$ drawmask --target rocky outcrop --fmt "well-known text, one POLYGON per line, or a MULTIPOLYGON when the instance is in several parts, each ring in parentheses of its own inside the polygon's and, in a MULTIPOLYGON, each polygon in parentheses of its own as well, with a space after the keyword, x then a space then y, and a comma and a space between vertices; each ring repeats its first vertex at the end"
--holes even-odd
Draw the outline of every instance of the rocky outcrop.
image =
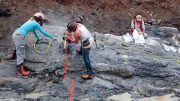
MULTIPOLYGON (((49 20, 48 24, 44 26, 45 30, 52 34, 56 34, 58 37, 58 42, 53 42, 50 49, 47 54, 39 54, 35 52, 32 46, 35 40, 33 36, 29 35, 27 40, 28 44, 26 50, 26 61, 25 63, 30 69, 35 70, 35 74, 28 78, 20 77, 17 76, 17 71, 15 65, 15 61, 6 61, 2 60, 0 63, 0 100, 31 101, 65 101, 69 99, 69 93, 71 80, 75 80, 74 100, 84 101, 87 100, 99 101, 106 100, 112 101, 108 98, 114 98, 111 96, 126 93, 127 92, 133 96, 130 98, 137 100, 144 97, 160 96, 172 93, 178 98, 180 95, 180 68, 180 54, 176 52, 166 52, 163 48, 162 44, 163 44, 162 40, 169 36, 173 38, 174 35, 179 36, 177 28, 167 27, 158 27, 162 20, 163 21, 169 18, 163 14, 171 15, 168 9, 172 10, 177 8, 179 8, 170 3, 170 7, 167 8, 166 4, 170 1, 161 1, 156 2, 153 0, 148 0, 144 1, 140 0, 129 0, 131 1, 123 0, 119 1, 113 0, 109 1, 107 0, 103 0, 99 2, 91 0, 81 1, 74 0, 67 3, 65 1, 65 6, 52 1, 42 0, 44 1, 33 0, 33 6, 28 6, 25 4, 31 4, 31 1, 13 1, 6 0, 2 5, 11 5, 6 7, 10 7, 11 13, 5 12, 7 14, 13 14, 8 17, 0 16, 1 26, 1 34, 5 40, 1 40, 0 49, 1 50, 0 54, 1 58, 11 49, 7 46, 10 46, 9 41, 5 38, 8 37, 11 39, 11 35, 6 33, 13 32, 17 25, 27 20, 33 13, 48 7, 53 9, 43 10, 43 11, 47 16, 49 20), (138 12, 142 10, 141 14, 144 15, 146 21, 149 19, 155 19, 147 25, 147 32, 150 36, 146 41, 146 45, 139 45, 132 43, 124 43, 122 36, 117 36, 110 34, 103 34, 95 32, 92 34, 96 36, 97 44, 92 49, 90 55, 94 71, 96 72, 96 76, 94 79, 85 81, 80 78, 80 75, 86 72, 82 58, 82 56, 78 55, 75 50, 81 45, 73 45, 73 46, 69 55, 69 72, 67 75, 67 80, 63 82, 65 56, 63 46, 62 35, 68 22, 73 19, 77 18, 87 25, 90 29, 105 33, 108 32, 116 34, 118 33, 123 34, 128 31, 131 18, 138 12), (146 12, 149 9, 154 9, 155 7, 157 10, 146 12), (22 20, 17 23, 17 19, 21 19, 22 20), (78 5, 82 2, 85 5, 78 5), (67 5, 75 5, 70 7, 67 5), (163 7, 159 6, 161 3, 163 7), (161 11, 157 11, 163 9, 165 10, 161 11), (148 5, 154 5, 152 7, 148 5), (162 16, 163 18, 159 17, 157 16, 162 16)), ((178 46, 179 38, 174 36, 175 42, 171 44, 178 46)), ((178 4, 179 0, 175 2, 172 2, 178 4)))
POLYGON ((60 19, 65 16, 71 18, 70 20, 74 19, 79 17, 91 30, 105 33, 109 33, 119 35, 125 34, 126 32, 130 31, 130 22, 132 18, 134 18, 135 15, 140 14, 142 15, 145 21, 145 22, 149 23, 153 25, 158 25, 173 26, 179 28, 179 6, 180 3, 179 0, 175 0, 171 1, 167 0, 112 0, 110 1, 106 0, 102 0, 98 2, 95 0, 88 0, 84 1, 74 0, 36 0, 24 1, 18 0, 14 1, 8 0, 1 0, 0 3, 1 7, 0 8, 0 21, 3 22, 0 31, 6 40, 9 39, 8 42, 10 42, 11 34, 17 27, 23 23, 32 16, 35 12, 40 11, 45 11, 48 9, 55 10, 57 15, 59 14, 57 13, 62 13, 58 19, 60 19), (28 6, 26 5, 29 4, 28 6))
POLYGON ((178 35, 174 35, 172 38, 172 44, 177 47, 180 47, 180 34, 176 34, 178 35))
MULTIPOLYGON (((62 38, 62 34, 57 34, 59 43, 55 42, 52 45, 48 53, 46 54, 39 54, 35 52, 32 46, 34 40, 34 36, 29 36, 27 40, 28 44, 26 52, 26 65, 30 68, 36 71, 34 75, 30 78, 22 78, 16 77, 16 72, 15 65, 13 61, 9 61, 7 62, 3 61, 0 66, 1 72, 1 77, 0 84, 1 85, 0 97, 4 99, 27 100, 40 100, 44 101, 49 100, 54 101, 65 100, 69 100, 69 92, 71 80, 75 80, 74 100, 84 101, 84 99, 95 100, 105 100, 109 97, 113 95, 121 94, 127 92, 131 94, 133 99, 142 98, 142 97, 159 96, 168 94, 173 93, 177 96, 180 96, 179 94, 180 86, 179 88, 180 77, 179 66, 180 68, 179 59, 179 53, 166 52, 163 48, 161 43, 159 43, 160 39, 155 41, 157 39, 151 37, 146 40, 154 40, 157 44, 149 45, 148 42, 144 46, 131 43, 130 44, 124 43, 122 36, 117 36, 109 34, 104 35, 96 32, 92 34, 96 36, 97 43, 97 47, 95 46, 92 48, 90 57, 92 62, 93 68, 96 73, 96 77, 94 79, 86 81, 81 79, 80 75, 86 72, 82 58, 82 56, 77 54, 75 50, 80 46, 76 45, 73 46, 69 55, 69 72, 67 76, 67 80, 63 82, 64 67, 65 57, 63 46, 62 38)), ((66 28, 58 26, 44 25, 45 30, 51 33, 62 33, 66 28)))
MULTIPOLYGON (((167 95, 158 97, 157 96, 148 98, 139 99, 137 100, 140 101, 159 101, 163 100, 164 101, 176 101, 180 98, 174 96, 173 94, 171 94, 167 95)), ((108 98, 108 99, 118 101, 129 101, 136 100, 138 99, 132 99, 131 96, 133 96, 128 93, 123 93, 125 94, 118 95, 114 95, 108 98), (119 100, 120 99, 122 100, 119 100)))

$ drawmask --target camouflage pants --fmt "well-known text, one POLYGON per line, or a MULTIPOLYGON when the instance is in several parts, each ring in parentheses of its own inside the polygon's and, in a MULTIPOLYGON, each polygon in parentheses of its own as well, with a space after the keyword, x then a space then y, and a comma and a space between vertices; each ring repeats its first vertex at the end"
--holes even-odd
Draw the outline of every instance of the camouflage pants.
POLYGON ((17 32, 14 32, 12 37, 16 48, 17 64, 18 65, 20 65, 24 63, 25 55, 25 36, 24 36, 17 32))

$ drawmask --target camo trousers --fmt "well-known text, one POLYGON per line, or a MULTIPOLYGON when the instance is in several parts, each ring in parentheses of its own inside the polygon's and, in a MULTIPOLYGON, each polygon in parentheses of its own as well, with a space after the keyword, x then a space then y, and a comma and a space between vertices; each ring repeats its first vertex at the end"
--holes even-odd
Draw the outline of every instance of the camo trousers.
POLYGON ((13 39, 14 45, 15 43, 16 51, 17 61, 17 65, 20 65, 24 63, 25 55, 25 35, 24 37, 21 33, 17 32, 14 32, 12 37, 13 39))

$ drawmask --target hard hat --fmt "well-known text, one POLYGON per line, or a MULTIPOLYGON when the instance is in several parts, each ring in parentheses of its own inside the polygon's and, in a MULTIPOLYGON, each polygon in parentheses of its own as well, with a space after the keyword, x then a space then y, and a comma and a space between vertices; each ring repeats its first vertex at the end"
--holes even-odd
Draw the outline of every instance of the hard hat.
POLYGON ((136 17, 137 21, 141 21, 142 16, 141 15, 137 15, 136 17))
POLYGON ((40 18, 41 20, 45 20, 45 18, 43 14, 38 12, 34 14, 34 17, 40 18))

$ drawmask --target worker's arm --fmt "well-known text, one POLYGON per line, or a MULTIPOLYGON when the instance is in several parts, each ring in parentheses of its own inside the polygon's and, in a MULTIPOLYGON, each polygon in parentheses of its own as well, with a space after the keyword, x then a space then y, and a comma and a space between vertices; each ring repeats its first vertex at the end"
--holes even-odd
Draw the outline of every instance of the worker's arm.
POLYGON ((135 32, 134 31, 134 20, 132 20, 131 23, 131 33, 135 32))
POLYGON ((74 32, 74 38, 73 43, 76 43, 77 45, 78 41, 79 40, 80 40, 81 35, 80 37, 81 33, 79 30, 78 30, 74 32))
POLYGON ((55 39, 55 37, 50 34, 46 33, 38 23, 36 26, 36 29, 40 31, 43 35, 52 39, 55 39))
POLYGON ((66 31, 65 34, 67 42, 68 41, 73 41, 72 36, 72 32, 70 33, 66 31))
POLYGON ((33 32, 36 39, 39 40, 40 40, 40 39, 35 30, 33 32))
POLYGON ((145 26, 144 21, 142 21, 142 25, 143 33, 145 33, 145 26))

